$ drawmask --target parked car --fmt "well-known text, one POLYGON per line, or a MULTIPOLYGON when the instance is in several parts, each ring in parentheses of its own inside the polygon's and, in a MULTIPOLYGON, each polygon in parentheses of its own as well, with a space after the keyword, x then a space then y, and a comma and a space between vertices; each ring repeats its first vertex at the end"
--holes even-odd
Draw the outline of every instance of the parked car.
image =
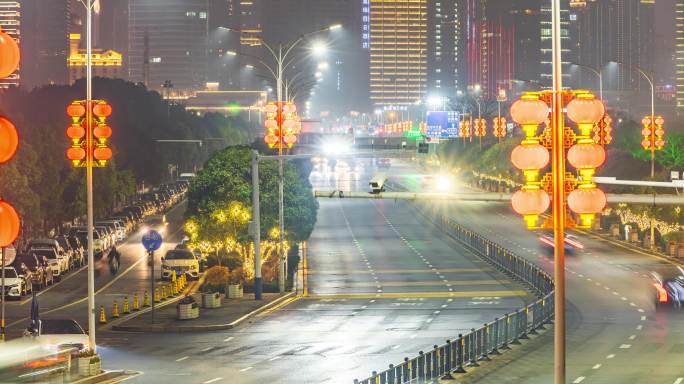
POLYGON ((57 254, 54 248, 31 248, 28 252, 36 255, 39 257, 46 257, 48 265, 52 272, 53 277, 57 280, 60 280, 63 275, 68 271, 68 265, 65 258, 60 258, 57 254))
POLYGON ((32 285, 30 276, 20 274, 14 267, 4 267, 5 280, 4 287, 5 297, 20 299, 22 296, 32 292, 32 285))
POLYGON ((167 252, 161 260, 162 262, 162 279, 169 280, 172 274, 176 274, 178 276, 185 274, 192 279, 199 279, 199 268, 200 264, 199 261, 193 253, 186 249, 175 249, 167 252))
POLYGON ((43 257, 40 257, 34 253, 26 253, 22 254, 18 254, 15 259, 12 265, 16 270, 23 274, 30 275, 32 286, 41 289, 49 285, 53 284, 54 281, 51 269, 43 257))
POLYGON ((27 245, 27 251, 31 252, 30 251, 38 249, 54 249, 60 261, 61 266, 61 270, 65 272, 71 268, 71 259, 72 255, 63 248, 56 239, 49 239, 34 239, 29 241, 27 245))

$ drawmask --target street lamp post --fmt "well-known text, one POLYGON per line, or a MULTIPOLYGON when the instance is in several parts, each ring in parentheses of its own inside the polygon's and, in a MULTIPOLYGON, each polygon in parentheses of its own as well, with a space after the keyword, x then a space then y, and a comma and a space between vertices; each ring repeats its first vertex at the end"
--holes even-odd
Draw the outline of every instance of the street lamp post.
POLYGON ((571 63, 571 65, 587 69, 597 75, 599 82, 599 99, 603 100, 603 85, 602 72, 601 70, 588 65, 576 63, 571 63))
MULTIPOLYGON (((259 62, 276 78, 277 98, 278 105, 282 105, 283 101, 283 84, 284 68, 287 67, 285 60, 289 57, 295 47, 296 47, 309 36, 319 33, 338 29, 342 26, 337 24, 323 29, 302 35, 290 43, 278 45, 276 50, 260 38, 260 42, 272 56, 276 63, 276 69, 272 68, 259 58, 259 62)), ((284 243, 285 230, 284 223, 284 173, 283 144, 281 139, 278 143, 279 169, 279 179, 278 183, 279 199, 279 271, 278 278, 279 292, 284 293, 285 289, 286 267, 286 259, 284 243)), ((241 33, 245 32, 225 27, 218 28, 241 33)), ((255 265, 255 268, 260 268, 260 266, 255 265)))

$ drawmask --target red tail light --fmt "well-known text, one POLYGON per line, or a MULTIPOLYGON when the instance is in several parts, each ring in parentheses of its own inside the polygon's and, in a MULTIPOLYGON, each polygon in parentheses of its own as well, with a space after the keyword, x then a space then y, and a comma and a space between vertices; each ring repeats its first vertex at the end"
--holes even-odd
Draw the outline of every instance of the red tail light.
POLYGON ((658 293, 658 298, 659 302, 664 303, 668 302, 668 296, 667 292, 662 285, 658 283, 653 284, 656 289, 658 293))

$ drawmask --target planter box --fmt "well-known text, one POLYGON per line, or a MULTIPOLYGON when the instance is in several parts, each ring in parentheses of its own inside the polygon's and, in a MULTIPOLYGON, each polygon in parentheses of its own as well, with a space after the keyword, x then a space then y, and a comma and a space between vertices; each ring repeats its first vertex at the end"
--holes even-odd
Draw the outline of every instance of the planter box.
POLYGON ((76 359, 77 363, 77 367, 78 373, 79 376, 83 376, 85 377, 90 375, 90 363, 91 357, 80 357, 76 359))
POLYGON ((86 377, 93 376, 101 373, 101 361, 99 360, 95 362, 91 363, 91 359, 94 357, 81 357, 76 359, 77 360, 78 372, 79 376, 86 377))
POLYGON ((618 224, 612 224, 610 228, 611 233, 611 237, 612 236, 616 238, 619 238, 620 234, 620 228, 618 224))
POLYGON ((242 298, 243 296, 243 289, 242 285, 227 285, 227 294, 228 298, 242 298))
POLYGON ((199 317, 199 305, 195 302, 188 304, 177 304, 177 318, 180 320, 185 320, 194 319, 199 317))
POLYGON ((221 297, 219 292, 214 292, 216 293, 202 293, 202 307, 205 308, 219 308, 221 305, 221 297))

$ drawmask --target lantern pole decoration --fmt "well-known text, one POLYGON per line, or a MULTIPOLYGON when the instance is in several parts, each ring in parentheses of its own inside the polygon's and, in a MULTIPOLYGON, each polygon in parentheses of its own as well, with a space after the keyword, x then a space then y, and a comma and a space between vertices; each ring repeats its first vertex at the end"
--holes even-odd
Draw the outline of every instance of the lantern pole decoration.
MULTIPOLYGON (((5 248, 13 244, 19 235, 21 223, 20 218, 14 207, 9 203, 0 198, 0 246, 1 258, 0 266, 1 270, 0 275, 0 293, 1 297, 0 314, 0 342, 5 341, 5 302, 6 298, 5 283, 5 248)), ((19 66, 20 60, 20 50, 16 40, 0 29, 0 78, 6 78, 16 71, 19 66)), ((19 143, 19 139, 17 130, 13 123, 7 118, 0 116, 0 164, 6 163, 12 159, 16 153, 19 143)))

